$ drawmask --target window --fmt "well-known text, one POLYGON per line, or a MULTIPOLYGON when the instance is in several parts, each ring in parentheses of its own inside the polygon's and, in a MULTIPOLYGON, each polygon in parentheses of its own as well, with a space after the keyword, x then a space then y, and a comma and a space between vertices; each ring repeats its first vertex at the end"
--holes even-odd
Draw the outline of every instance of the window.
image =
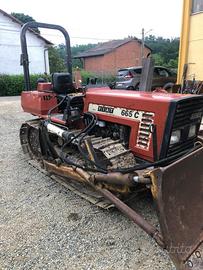
POLYGON ((203 11, 203 0, 193 0, 192 3, 192 13, 195 13, 203 11))
POLYGON ((133 71, 137 74, 141 74, 142 73, 142 69, 140 68, 138 69, 134 69, 133 71))
POLYGON ((123 70, 119 70, 117 76, 124 76, 128 74, 128 70, 126 69, 121 69, 123 70))
POLYGON ((158 71, 160 77, 169 77, 169 74, 166 69, 159 68, 158 71))
POLYGON ((153 74, 154 77, 158 77, 159 75, 159 74, 158 70, 155 66, 153 74))

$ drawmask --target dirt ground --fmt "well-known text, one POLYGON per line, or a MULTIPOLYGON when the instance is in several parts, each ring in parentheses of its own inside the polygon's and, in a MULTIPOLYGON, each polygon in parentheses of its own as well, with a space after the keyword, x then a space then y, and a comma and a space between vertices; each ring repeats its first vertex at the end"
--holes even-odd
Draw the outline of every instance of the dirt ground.
MULTIPOLYGON (((166 252, 160 249, 154 241, 116 209, 104 210, 92 205, 63 187, 28 164, 21 150, 19 139, 19 130, 22 122, 31 118, 30 114, 22 113, 19 97, 1 97, 0 102, 0 224, 0 269, 8 269, 12 270, 23 269, 68 269, 72 270, 77 269, 91 270, 95 269, 110 270, 124 270, 128 269, 141 270, 170 270, 174 268, 166 252)), ((136 209, 154 224, 158 224, 157 217, 150 198, 146 198, 136 203, 136 209)))

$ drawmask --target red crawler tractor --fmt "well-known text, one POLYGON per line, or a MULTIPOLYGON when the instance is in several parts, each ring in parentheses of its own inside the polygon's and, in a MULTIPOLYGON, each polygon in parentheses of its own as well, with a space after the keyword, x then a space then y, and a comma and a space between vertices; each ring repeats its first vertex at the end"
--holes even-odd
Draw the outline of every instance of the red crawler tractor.
POLYGON ((167 249, 177 269, 203 269, 203 213, 202 209, 203 175, 202 161, 203 155, 203 141, 198 137, 203 111, 203 96, 192 95, 170 94, 120 90, 113 90, 107 87, 96 88, 92 87, 80 93, 75 90, 72 78, 72 72, 69 36, 65 29, 59 26, 33 22, 24 25, 21 32, 21 42, 22 50, 21 61, 24 69, 25 89, 21 94, 22 109, 38 118, 23 123, 20 132, 20 136, 22 147, 25 153, 29 153, 30 157, 39 161, 43 168, 53 174, 85 184, 101 194, 131 219, 147 233, 163 248, 167 249), (53 73, 51 82, 39 82, 36 90, 31 90, 29 74, 29 62, 25 35, 29 27, 36 27, 56 29, 62 32, 65 38, 66 46, 67 73, 53 73), (151 191, 155 203, 160 225, 160 231, 127 205, 123 199, 144 187, 151 191))

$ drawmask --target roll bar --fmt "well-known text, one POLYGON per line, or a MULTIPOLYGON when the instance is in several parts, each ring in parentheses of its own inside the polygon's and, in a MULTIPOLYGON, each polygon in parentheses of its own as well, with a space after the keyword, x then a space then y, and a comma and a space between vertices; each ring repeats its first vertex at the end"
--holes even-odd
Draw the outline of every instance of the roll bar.
POLYGON ((29 61, 28 54, 26 37, 26 33, 29 28, 43 28, 59 30, 64 35, 66 48, 65 62, 67 69, 67 70, 71 75, 72 77, 72 64, 71 55, 70 40, 69 35, 66 30, 62 27, 58 25, 37 22, 31 21, 33 22, 28 22, 25 24, 23 26, 20 33, 21 51, 21 65, 23 65, 25 88, 28 91, 32 90, 31 89, 30 77, 29 70, 29 61))

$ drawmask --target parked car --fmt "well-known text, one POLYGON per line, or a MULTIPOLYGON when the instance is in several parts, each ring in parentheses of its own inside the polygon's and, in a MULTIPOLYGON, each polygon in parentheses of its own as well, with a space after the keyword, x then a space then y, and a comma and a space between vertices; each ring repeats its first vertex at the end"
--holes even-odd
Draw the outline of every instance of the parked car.
MULTIPOLYGON (((142 71, 142 66, 137 66, 139 67, 132 67, 119 69, 116 77, 116 81, 113 88, 117 89, 138 90, 142 71)), ((176 82, 176 79, 177 75, 172 71, 167 68, 159 66, 155 66, 154 69, 152 84, 152 89, 158 88, 161 87, 169 91, 176 82)))

